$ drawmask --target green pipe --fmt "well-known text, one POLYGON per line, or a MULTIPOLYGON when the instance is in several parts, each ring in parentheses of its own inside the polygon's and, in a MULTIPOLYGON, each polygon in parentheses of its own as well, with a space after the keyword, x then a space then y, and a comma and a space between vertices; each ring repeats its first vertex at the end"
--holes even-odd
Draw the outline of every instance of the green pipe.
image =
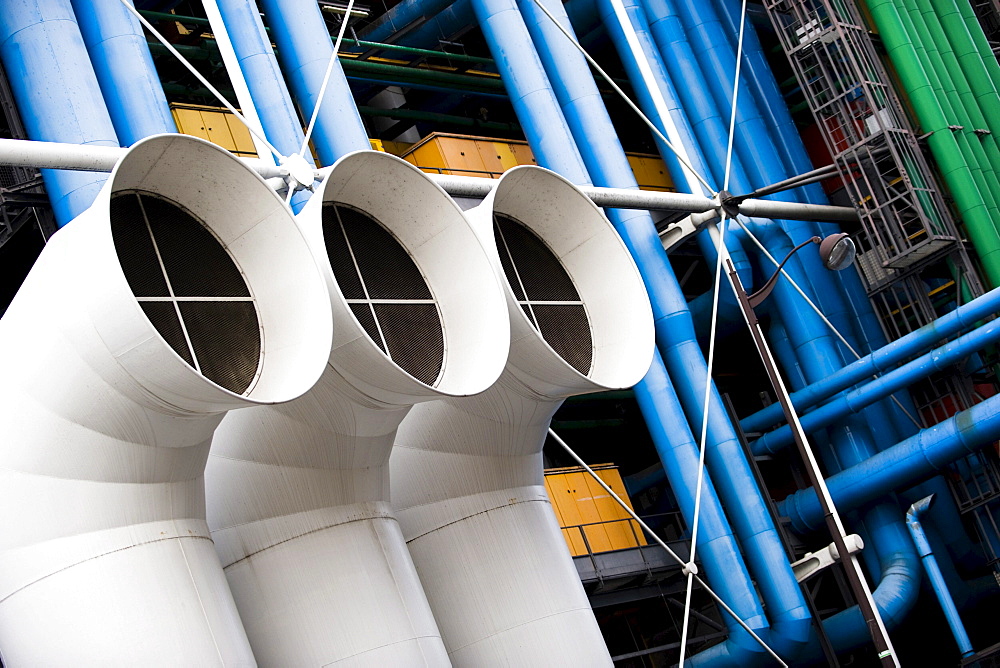
MULTIPOLYGON (((933 21, 926 21, 919 8, 919 0, 901 0, 905 6, 900 14, 904 26, 908 31, 929 81, 937 94, 937 99, 946 118, 963 129, 955 132, 955 138, 976 182, 977 187, 990 213, 995 228, 1000 212, 994 194, 998 184, 997 175, 977 135, 973 133, 974 120, 969 114, 960 89, 961 81, 956 81, 955 76, 962 79, 961 72, 956 73, 947 67, 946 56, 937 50, 935 36, 931 31, 933 21)), ((976 106, 974 100, 969 99, 971 105, 976 106)), ((958 63, 951 59, 956 68, 958 63)))
MULTIPOLYGON (((991 132, 994 144, 1000 136, 1000 96, 986 66, 974 42, 974 38, 959 10, 955 0, 935 0, 927 5, 932 4, 938 20, 964 73, 973 95, 991 132)), ((996 59, 990 53, 990 60, 996 65, 996 59)), ((977 21, 976 27, 983 32, 977 21)), ((969 0, 961 0, 967 4, 969 0)))
POLYGON ((901 18, 891 0, 868 0, 868 6, 888 53, 894 64, 924 131, 930 133, 927 143, 949 188, 970 236, 979 254, 991 286, 1000 286, 1000 241, 983 197, 972 175, 972 171, 964 158, 925 72, 920 63, 920 59, 905 29, 901 18))
MULTIPOLYGON (((395 82, 427 85, 459 90, 463 92, 493 95, 505 95, 506 91, 502 82, 498 77, 484 77, 418 68, 386 63, 379 63, 348 58, 340 58, 346 76, 364 78, 375 76, 390 79, 395 82)), ((187 60, 207 60, 217 53, 218 46, 214 40, 203 40, 203 46, 183 45, 173 45, 187 60)), ((161 55, 169 53, 165 47, 157 42, 149 42, 150 52, 155 55, 161 55)))
MULTIPOLYGON (((966 125, 964 132, 974 151, 978 145, 984 150, 979 156, 984 173, 989 169, 992 178, 990 192, 1000 192, 1000 151, 994 134, 976 134, 977 130, 990 130, 988 122, 979 103, 964 69, 959 61, 936 11, 929 0, 915 0, 925 23, 931 42, 924 41, 925 46, 932 45, 938 49, 940 59, 931 59, 935 62, 943 64, 949 82, 957 93, 956 108, 964 108, 967 117, 962 119, 962 124, 966 125), (982 162, 982 157, 986 157, 987 163, 982 162)), ((989 86, 995 96, 997 96, 991 82, 989 86)), ((994 124, 1000 125, 1000 119, 994 119, 994 124)), ((960 19, 956 9, 953 16, 960 19)), ((964 31, 968 39, 968 31, 964 31)), ((996 100, 1000 105, 1000 97, 996 100)))
POLYGON ((960 14, 964 19, 973 43, 977 50, 981 61, 986 68, 990 80, 994 82, 1000 82, 1000 66, 985 35, 982 27, 970 3, 966 2, 958 2, 957 6, 960 14))
MULTIPOLYGON (((351 39, 344 37, 341 43, 352 46, 359 46, 366 49, 377 49, 411 54, 423 57, 442 57, 457 62, 466 62, 470 63, 492 65, 494 61, 490 58, 474 56, 463 54, 452 54, 440 51, 390 44, 351 39)), ((140 10, 141 14, 148 19, 174 21, 186 24, 202 25, 211 27, 208 18, 178 15, 163 12, 140 10)), ((264 29, 269 32, 269 27, 264 29)))
POLYGON ((506 95, 504 84, 499 78, 480 77, 383 63, 377 63, 346 58, 340 58, 346 76, 350 78, 353 74, 365 76, 384 76, 398 82, 432 85, 460 90, 464 92, 506 95))

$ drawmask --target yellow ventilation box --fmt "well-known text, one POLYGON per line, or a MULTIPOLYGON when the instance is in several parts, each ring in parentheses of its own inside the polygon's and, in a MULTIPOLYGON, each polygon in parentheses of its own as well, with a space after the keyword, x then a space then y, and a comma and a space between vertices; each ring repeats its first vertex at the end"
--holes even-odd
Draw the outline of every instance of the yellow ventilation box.
MULTIPOLYGON (((515 166, 537 164, 527 141, 495 140, 490 138, 440 133, 431 133, 400 156, 426 172, 448 174, 497 178, 505 171, 515 166)), ((641 189, 659 191, 676 191, 659 156, 645 154, 629 153, 627 157, 641 189)))
MULTIPOLYGON (((577 556, 636 547, 647 543, 640 527, 612 497, 581 466, 545 470, 545 486, 571 554, 577 556)), ((617 467, 612 464, 603 464, 592 467, 604 482, 632 507, 617 467)))
MULTIPOLYGON (((257 153, 250 133, 240 120, 225 108, 202 105, 171 103, 170 107, 179 132, 205 139, 240 156, 257 157, 257 153)), ((372 149, 385 152, 387 147, 382 144, 393 144, 375 139, 370 140, 372 149)), ((316 155, 315 147, 310 143, 311 152, 316 155)))
POLYGON ((201 105, 172 103, 170 107, 179 132, 185 134, 192 135, 212 142, 239 156, 256 157, 257 153, 249 131, 233 114, 223 108, 201 105))

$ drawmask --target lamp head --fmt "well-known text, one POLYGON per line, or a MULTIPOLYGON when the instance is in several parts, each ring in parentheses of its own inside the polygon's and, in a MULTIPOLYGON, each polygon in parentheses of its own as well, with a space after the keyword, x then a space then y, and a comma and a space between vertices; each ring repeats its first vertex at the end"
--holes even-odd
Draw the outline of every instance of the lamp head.
POLYGON ((855 244, 847 233, 837 233, 825 237, 820 243, 819 253, 825 267, 830 270, 839 271, 849 267, 854 261, 857 251, 855 244))

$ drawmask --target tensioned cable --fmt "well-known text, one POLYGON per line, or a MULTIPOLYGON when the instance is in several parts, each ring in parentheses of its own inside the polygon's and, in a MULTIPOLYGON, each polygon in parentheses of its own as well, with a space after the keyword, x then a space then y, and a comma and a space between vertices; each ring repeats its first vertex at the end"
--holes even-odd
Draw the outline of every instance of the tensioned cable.
POLYGON ((304 135, 304 139, 298 154, 300 157, 304 157, 306 152, 311 135, 318 117, 321 106, 325 97, 326 90, 339 55, 339 51, 352 9, 353 9, 354 0, 349 0, 347 6, 333 49, 316 102, 312 115, 304 135))
MULTIPOLYGON (((810 299, 784 268, 780 268, 781 273, 810 307, 822 320, 844 346, 853 354, 856 359, 861 359, 860 355, 850 344, 816 304, 810 299)), ((772 256, 765 246, 761 243, 740 218, 734 218, 750 239, 776 267, 780 266, 780 262, 772 256)), ((906 409, 893 394, 889 397, 900 410, 918 429, 923 427, 906 409)), ((871 378, 878 379, 879 374, 873 374, 871 378)))
MULTIPOLYGON (((656 534, 612 488, 604 482, 590 466, 557 434, 549 427, 548 433, 579 465, 585 469, 588 473, 656 543, 662 547, 670 557, 683 567, 687 568, 687 563, 656 534)), ((716 594, 700 576, 694 575, 694 579, 724 611, 728 614, 770 655, 784 668, 788 668, 787 664, 749 627, 723 599, 716 594)))
MULTIPOLYGON (((633 102, 589 54, 548 10, 540 0, 534 0, 536 5, 593 67, 663 143, 672 151, 679 161, 710 193, 718 194, 705 179, 693 167, 685 155, 667 139, 664 135, 633 102)), ((681 634, 686 637, 689 616, 691 588, 694 580, 707 589, 707 585, 694 572, 694 556, 686 564, 653 534, 655 539, 683 566, 688 575, 688 589, 684 627, 681 634)), ((721 275, 721 264, 724 248, 724 226, 718 250, 715 291, 715 298, 713 303, 712 328, 715 332, 717 318, 719 279, 721 275)), ((708 590, 714 599, 730 614, 782 665, 786 665, 715 593, 708 590)), ((703 481, 708 401, 705 402, 706 412, 703 418, 701 446, 700 450, 697 494, 700 494, 703 481)), ((588 469, 598 482, 632 515, 636 517, 613 491, 602 482, 550 429, 549 433, 561 443, 581 465, 588 469)), ((725 180, 728 185, 732 152, 735 121, 735 97, 727 153, 727 163, 725 180)), ((709 363, 706 393, 711 390, 711 363, 709 363)), ((694 524, 691 551, 694 555, 697 519, 694 524)), ((686 639, 682 636, 681 649, 681 666, 683 662, 686 639)), ((725 226, 725 213, 723 209, 722 220, 725 226)), ((696 498, 696 513, 700 499, 696 498)), ((638 520, 642 526, 649 530, 642 521, 638 520)), ((710 359, 715 351, 710 350, 710 359)))
POLYGON ((260 133, 250 124, 247 120, 211 83, 148 22, 131 3, 126 0, 120 0, 122 5, 134 16, 138 19, 143 26, 189 71, 234 115, 237 119, 279 159, 285 157, 260 133))
POLYGON ((555 18, 543 4, 541 0, 533 0, 539 8, 585 58, 588 62, 639 117, 643 122, 671 151, 682 165, 711 193, 717 194, 704 177, 697 172, 687 159, 664 135, 656 126, 612 79, 607 73, 577 41, 573 35, 555 18))
MULTIPOLYGON (((699 449, 699 459, 696 488, 690 556, 690 561, 693 565, 695 560, 705 466, 707 431, 711 400, 712 376, 717 338, 717 321, 722 275, 723 258, 726 254, 725 236, 728 225, 726 212, 723 208, 721 218, 716 251, 717 251, 709 347, 703 404, 703 410, 699 449)), ((739 32, 736 56, 731 113, 728 134, 723 189, 728 191, 731 174, 743 44, 746 15, 746 0, 742 0, 739 32)), ((693 574, 689 569, 685 598, 679 664, 679 668, 683 668, 686 652, 693 586, 693 574)))

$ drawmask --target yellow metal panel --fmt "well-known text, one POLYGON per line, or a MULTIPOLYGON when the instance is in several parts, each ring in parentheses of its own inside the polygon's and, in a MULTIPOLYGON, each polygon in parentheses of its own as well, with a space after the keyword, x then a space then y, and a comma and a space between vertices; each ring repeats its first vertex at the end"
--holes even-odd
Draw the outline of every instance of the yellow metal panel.
POLYGON ((676 189, 663 162, 658 156, 653 155, 629 153, 627 157, 639 187, 645 190, 674 192, 676 189))
POLYGON ((172 106, 172 113, 179 132, 208 140, 209 137, 199 110, 185 107, 172 106))
POLYGON ((231 151, 236 151, 236 143, 231 132, 227 121, 225 112, 202 110, 201 112, 206 132, 208 133, 209 140, 218 145, 231 151))
MULTIPOLYGON (((569 549, 574 556, 628 548, 647 544, 638 523, 630 519, 625 510, 581 467, 546 470, 545 485, 569 549)), ((593 467, 600 478, 631 506, 617 467, 611 464, 593 467)))
POLYGON ((520 165, 533 165, 537 163, 530 148, 526 142, 513 142, 509 145, 514 155, 515 164, 520 165))
POLYGON ((257 157, 257 151, 250 132, 243 123, 232 114, 228 112, 220 112, 220 114, 225 120, 228 126, 229 132, 233 141, 233 148, 229 149, 237 154, 257 157))

